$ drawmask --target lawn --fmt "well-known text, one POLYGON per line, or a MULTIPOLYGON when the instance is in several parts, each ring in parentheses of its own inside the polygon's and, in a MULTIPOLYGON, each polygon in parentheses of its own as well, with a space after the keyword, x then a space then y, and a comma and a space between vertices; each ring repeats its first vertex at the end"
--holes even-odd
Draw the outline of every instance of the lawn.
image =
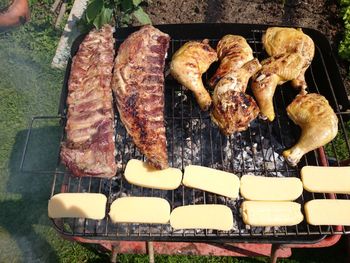
MULTIPOLYGON (((32 21, 23 27, 6 32, 0 32, 0 170, 0 262, 106 262, 109 258, 104 254, 100 254, 93 248, 63 240, 52 227, 47 215, 47 201, 50 195, 50 190, 52 179, 52 173, 23 173, 19 171, 20 161, 29 122, 32 116, 39 115, 56 115, 64 75, 63 71, 49 68, 61 31, 53 29, 50 8, 51 1, 36 1, 31 1, 32 21)), ((29 155, 25 163, 27 169, 53 169, 58 148, 59 128, 57 120, 37 121, 33 131, 29 155)), ((282 262, 339 262, 344 256, 339 254, 340 248, 344 249, 344 242, 332 248, 316 250, 298 250, 293 253, 293 258, 282 262), (339 256, 333 257, 334 252, 339 256)), ((238 259, 223 257, 212 257, 156 256, 156 262, 267 262, 267 258, 247 259, 238 259)), ((119 257, 121 262, 147 262, 147 256, 123 255, 119 257)))

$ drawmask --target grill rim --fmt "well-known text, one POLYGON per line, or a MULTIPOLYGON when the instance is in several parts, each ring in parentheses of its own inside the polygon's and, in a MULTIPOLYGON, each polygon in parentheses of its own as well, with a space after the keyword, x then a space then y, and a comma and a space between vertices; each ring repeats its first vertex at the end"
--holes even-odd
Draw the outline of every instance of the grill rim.
MULTIPOLYGON (((97 240, 101 241, 108 240, 159 241, 182 241, 197 242, 201 241, 208 242, 246 242, 253 243, 306 244, 310 244, 319 242, 324 239, 327 235, 331 235, 338 232, 331 227, 329 233, 317 235, 307 235, 293 236, 298 238, 289 239, 282 235, 271 235, 261 237, 257 236, 249 236, 248 239, 245 235, 233 236, 228 236, 224 238, 218 236, 214 238, 210 237, 194 236, 167 236, 153 236, 143 237, 131 236, 127 237, 119 236, 88 236, 85 232, 81 235, 77 234, 70 234, 64 231, 56 223, 53 219, 54 228, 64 236, 77 237, 83 237, 87 239, 97 240), (304 237, 312 237, 312 239, 306 238, 304 237)), ((260 33, 272 25, 236 24, 184 24, 178 25, 162 25, 154 26, 169 34, 174 38, 179 34, 182 36, 180 41, 186 41, 191 39, 208 38, 208 32, 221 36, 228 33, 225 30, 233 33, 231 27, 236 27, 239 31, 256 32, 260 33), (206 38, 197 35, 194 37, 193 32, 198 32, 193 29, 201 29, 200 34, 206 34, 206 38), (188 39, 183 39, 184 31, 186 36, 188 35, 188 39), (208 27, 211 29, 206 31, 202 29, 208 27)), ((330 45, 328 41, 323 34, 316 30, 307 28, 303 28, 305 33, 311 35, 317 47, 321 44, 320 52, 327 60, 332 62, 332 82, 328 75, 330 85, 334 81, 339 82, 341 79, 336 61, 330 45)), ((59 106, 59 116, 61 116, 61 122, 64 123, 68 82, 71 64, 71 58, 67 66, 59 106)), ((139 27, 125 28, 117 29, 115 35, 120 35, 125 37, 131 33, 139 29, 139 27)), ((338 103, 338 97, 344 98, 343 93, 346 92, 341 80, 340 82, 341 88, 332 91, 333 99, 338 103), (336 95, 334 91, 338 92, 336 95)), ((74 43, 72 49, 72 56, 75 54, 85 35, 81 35, 74 43)), ((341 115, 346 115, 350 113, 340 111, 339 104, 336 104, 337 109, 336 113, 340 118, 343 130, 345 126, 341 115)), ((350 104, 347 100, 346 103, 342 102, 342 107, 348 109, 350 104)), ((56 170, 54 177, 54 182, 56 182, 56 177, 61 175, 60 171, 56 170)), ((324 63, 326 73, 330 72, 328 68, 329 64, 324 63)), ((25 154, 25 150, 20 167, 23 168, 25 154)), ((29 129, 26 143, 26 147, 30 136, 30 130, 29 129)), ((52 185, 52 195, 54 192, 55 184, 52 185)), ((325 233, 320 228, 320 233, 325 233)), ((235 31, 234 34, 240 34, 235 31)), ((346 232, 343 227, 343 232, 346 232)))

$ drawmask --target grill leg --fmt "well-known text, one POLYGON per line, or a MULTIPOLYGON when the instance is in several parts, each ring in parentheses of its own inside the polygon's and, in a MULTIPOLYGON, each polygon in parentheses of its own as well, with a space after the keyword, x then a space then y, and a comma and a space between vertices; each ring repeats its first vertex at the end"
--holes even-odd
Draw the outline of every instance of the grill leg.
POLYGON ((277 253, 281 246, 277 244, 272 244, 271 249, 271 253, 270 257, 271 263, 276 263, 278 258, 278 257, 277 253))
POLYGON ((110 259, 110 262, 113 263, 117 263, 117 254, 118 256, 117 246, 113 246, 112 244, 110 259))
POLYGON ((149 261, 150 263, 154 263, 154 253, 153 242, 149 241, 148 243, 147 241, 147 249, 149 257, 149 261))

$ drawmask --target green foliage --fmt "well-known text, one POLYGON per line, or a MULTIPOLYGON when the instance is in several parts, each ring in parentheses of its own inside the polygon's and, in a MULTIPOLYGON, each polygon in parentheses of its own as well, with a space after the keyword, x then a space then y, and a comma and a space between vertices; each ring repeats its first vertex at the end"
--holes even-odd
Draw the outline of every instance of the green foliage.
POLYGON ((144 11, 141 7, 138 7, 133 13, 133 14, 136 18, 141 24, 151 24, 151 21, 149 17, 144 11))
POLYGON ((50 10, 51 4, 44 1, 33 1, 30 7, 31 11, 31 20, 23 26, 12 29, 6 32, 1 32, 0 37, 0 42, 5 43, 3 41, 10 38, 12 39, 11 46, 17 45, 23 48, 22 50, 26 50, 25 53, 35 62, 41 62, 45 61, 46 63, 50 63, 57 46, 57 42, 62 32, 59 30, 55 29, 53 25, 54 21, 53 15, 47 15, 52 13, 50 10))
POLYGON ((342 0, 340 1, 341 9, 341 13, 343 18, 344 24, 344 29, 345 27, 343 39, 340 43, 338 51, 340 57, 346 60, 350 61, 350 0, 342 0))
POLYGON ((343 6, 349 6, 350 4, 350 0, 340 0, 340 5, 343 6))
POLYGON ((343 130, 340 125, 339 130, 337 136, 328 144, 325 147, 326 152, 327 156, 331 157, 336 158, 339 160, 345 160, 350 158, 350 150, 347 145, 346 141, 350 139, 350 121, 349 121, 345 123, 344 122, 346 132, 346 136, 343 131, 343 130))
POLYGON ((131 21, 132 17, 134 17, 142 24, 151 24, 151 21, 148 15, 144 11, 141 6, 144 0, 90 0, 88 4, 87 8, 83 17, 80 24, 85 30, 89 30, 93 28, 101 28, 105 24, 110 24, 115 23, 119 26, 124 26, 128 25, 131 21))

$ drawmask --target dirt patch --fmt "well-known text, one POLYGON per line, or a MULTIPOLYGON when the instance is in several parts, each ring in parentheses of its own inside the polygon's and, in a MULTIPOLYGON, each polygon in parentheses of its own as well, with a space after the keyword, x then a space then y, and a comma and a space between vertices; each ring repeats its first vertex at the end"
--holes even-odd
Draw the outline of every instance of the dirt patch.
MULTIPOLYGON (((208 0, 204 1, 188 0, 153 0, 146 9, 154 24, 187 23, 238 23, 259 24, 282 25, 297 27, 306 27, 318 30, 324 34, 330 41, 335 55, 337 56, 338 45, 343 33, 343 29, 339 6, 336 0, 308 0, 304 1, 296 0, 286 0, 284 4, 282 0, 255 0, 251 1, 233 0, 208 0)), ((350 94, 350 81, 346 78, 347 64, 338 59, 340 69, 348 94, 350 94)))

